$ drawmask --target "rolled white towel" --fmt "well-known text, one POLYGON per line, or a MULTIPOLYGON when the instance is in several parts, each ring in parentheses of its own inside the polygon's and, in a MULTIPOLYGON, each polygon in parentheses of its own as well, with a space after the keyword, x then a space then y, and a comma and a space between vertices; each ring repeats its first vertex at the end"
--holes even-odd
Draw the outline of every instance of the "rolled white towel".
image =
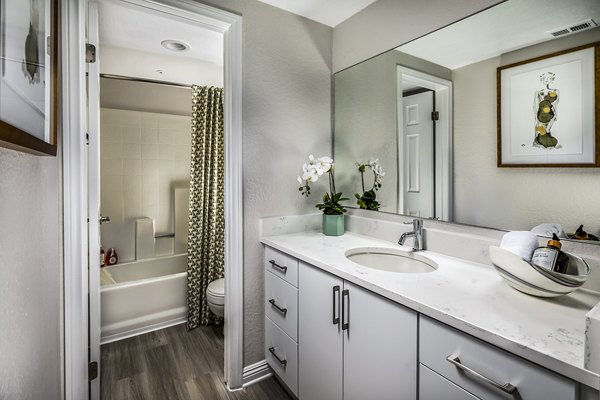
POLYGON ((539 247, 538 237, 533 233, 529 231, 512 231, 505 234, 502 239, 500 247, 509 251, 517 255, 527 261, 531 260, 534 250, 539 247))
POLYGON ((563 228, 561 224, 555 223, 544 223, 539 225, 538 225, 531 229, 531 232, 539 236, 552 237, 554 233, 560 238, 566 238, 568 237, 563 228))

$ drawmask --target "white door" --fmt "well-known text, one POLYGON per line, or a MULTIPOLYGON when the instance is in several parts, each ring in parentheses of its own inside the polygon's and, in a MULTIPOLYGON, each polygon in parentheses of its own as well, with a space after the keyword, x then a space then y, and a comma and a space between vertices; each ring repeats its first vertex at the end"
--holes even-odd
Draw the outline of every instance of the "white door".
POLYGON ((404 202, 404 214, 425 218, 435 218, 435 186, 434 177, 435 167, 434 162, 435 158, 434 145, 434 123, 432 116, 434 100, 432 90, 409 96, 403 97, 404 145, 403 170, 405 171, 403 192, 404 202))
POLYGON ((298 316, 299 332, 298 336, 299 376, 298 395, 299 399, 316 400, 342 400, 343 364, 343 342, 341 334, 341 323, 340 303, 343 280, 300 261, 299 274, 298 316))
POLYGON ((349 324, 343 334, 344 340, 344 400, 362 400, 367 399, 390 400, 415 400, 417 396, 417 313, 348 282, 344 282, 344 302, 345 314, 344 321, 349 324))
MULTIPOLYGON (((88 225, 89 247, 89 352, 90 362, 96 362, 98 377, 90 381, 90 400, 99 400, 100 396, 100 302, 100 162, 100 151, 99 66, 97 58, 94 62, 88 62, 88 133, 89 137, 88 152, 88 225)), ((88 5, 88 43, 99 49, 98 20, 98 12, 97 3, 91 1, 88 5)))

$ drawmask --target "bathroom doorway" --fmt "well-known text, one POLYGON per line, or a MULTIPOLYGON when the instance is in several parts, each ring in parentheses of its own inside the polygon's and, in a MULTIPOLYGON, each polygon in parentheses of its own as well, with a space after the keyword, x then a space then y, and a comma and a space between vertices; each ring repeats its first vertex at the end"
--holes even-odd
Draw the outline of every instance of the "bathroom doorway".
MULTIPOLYGON (((144 354, 123 379, 149 379, 138 374, 157 351, 166 352, 167 357, 173 357, 181 347, 192 355, 200 349, 194 343, 213 342, 198 359, 211 353, 209 364, 217 364, 214 380, 233 388, 240 387, 242 377, 241 354, 241 174, 240 75, 239 65, 230 61, 225 67, 225 56, 239 55, 239 38, 235 31, 240 18, 209 7, 174 1, 159 3, 143 0, 104 0, 89 3, 88 70, 88 172, 89 176, 88 203, 90 216, 98 215, 98 220, 89 217, 89 338, 90 360, 90 399, 100 399, 100 385, 112 380, 110 390, 117 390, 114 371, 130 363, 122 358, 115 364, 108 363, 111 357, 122 357, 124 353, 110 348, 124 343, 129 350, 141 342, 144 354), (227 305, 233 316, 223 315, 227 321, 226 330, 207 328, 188 336, 184 324, 187 320, 187 247, 190 176, 194 176, 192 162, 192 112, 194 91, 218 86, 229 97, 216 102, 220 105, 223 182, 219 190, 223 204, 224 229, 220 252, 228 277, 216 297, 227 287, 232 291, 227 305), (165 344, 167 336, 171 348, 156 349, 156 342, 165 344), (101 374, 94 380, 94 368, 101 374), (110 368, 102 368, 105 360, 110 368)), ((224 296, 220 296, 221 304, 211 308, 217 314, 224 314, 224 296)), ((105 398, 115 398, 114 392, 102 389, 105 398)))
POLYGON ((398 168, 405 173, 398 175, 398 213, 425 218, 448 220, 452 212, 452 96, 452 82, 435 76, 401 66, 397 66, 397 92, 398 168))

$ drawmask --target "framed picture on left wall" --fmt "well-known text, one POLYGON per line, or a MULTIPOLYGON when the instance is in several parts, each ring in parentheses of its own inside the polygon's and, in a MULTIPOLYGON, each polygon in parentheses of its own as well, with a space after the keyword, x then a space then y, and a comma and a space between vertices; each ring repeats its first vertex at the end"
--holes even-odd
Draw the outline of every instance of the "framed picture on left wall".
POLYGON ((59 48, 59 0, 0 0, 0 146, 39 155, 56 155, 58 131, 58 90, 59 72, 58 68, 59 48))

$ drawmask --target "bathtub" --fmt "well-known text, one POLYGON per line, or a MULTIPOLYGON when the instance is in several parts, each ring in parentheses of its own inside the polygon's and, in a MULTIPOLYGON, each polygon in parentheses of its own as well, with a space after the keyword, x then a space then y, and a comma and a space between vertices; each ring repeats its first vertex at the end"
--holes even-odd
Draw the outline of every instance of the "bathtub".
POLYGON ((141 260, 101 268, 102 282, 100 291, 101 305, 101 344, 107 343, 185 322, 187 311, 186 299, 187 281, 187 253, 141 260))

